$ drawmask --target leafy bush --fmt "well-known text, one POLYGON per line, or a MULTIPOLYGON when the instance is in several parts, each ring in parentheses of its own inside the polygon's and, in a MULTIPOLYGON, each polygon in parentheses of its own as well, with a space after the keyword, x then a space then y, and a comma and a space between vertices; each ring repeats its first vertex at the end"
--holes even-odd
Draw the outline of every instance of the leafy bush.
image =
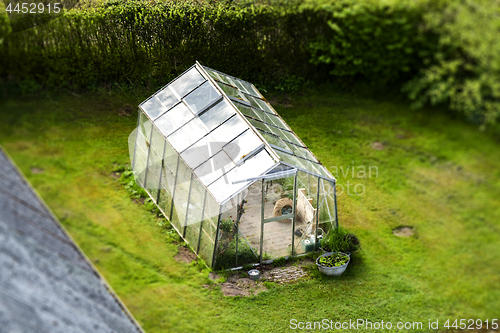
POLYGON ((319 17, 322 21, 326 20, 329 29, 322 29, 322 32, 309 46, 312 55, 311 60, 314 64, 326 64, 330 74, 339 77, 350 77, 361 76, 379 84, 400 79, 403 75, 407 77, 420 66, 422 57, 428 56, 432 48, 431 40, 419 33, 418 26, 422 19, 422 10, 418 7, 396 3, 390 6, 381 2, 342 0, 309 0, 302 5, 301 10, 308 13, 312 17, 319 17))
POLYGON ((496 123, 500 115, 500 41, 498 37, 500 32, 500 5, 499 1, 479 0, 462 0, 442 3, 436 10, 428 11, 421 26, 423 30, 438 36, 436 52, 426 59, 426 64, 412 80, 404 86, 404 90, 414 102, 413 106, 417 108, 427 103, 433 104, 446 103, 453 109, 466 115, 470 120, 483 126, 496 123))
POLYGON ((330 229, 326 235, 322 238, 321 245, 324 250, 330 252, 352 252, 356 251, 359 247, 359 240, 355 234, 349 233, 346 229, 339 226, 340 227, 330 229))

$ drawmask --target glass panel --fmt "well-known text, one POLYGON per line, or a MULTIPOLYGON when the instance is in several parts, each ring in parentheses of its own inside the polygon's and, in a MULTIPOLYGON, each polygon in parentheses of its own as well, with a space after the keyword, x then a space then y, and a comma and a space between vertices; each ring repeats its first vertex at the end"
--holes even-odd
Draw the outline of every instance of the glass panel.
POLYGON ((235 86, 242 91, 248 94, 250 93, 243 85, 240 80, 234 79, 236 80, 233 80, 235 86))
POLYGON ((214 248, 214 243, 216 235, 218 214, 219 214, 219 206, 217 203, 209 193, 207 193, 204 212, 204 219, 202 223, 202 229, 198 255, 210 266, 212 265, 212 260, 214 248))
POLYGON ((170 108, 180 100, 175 96, 175 95, 172 88, 171 89, 171 85, 167 86, 163 90, 156 94, 156 98, 160 101, 166 109, 170 108))
POLYGON ((205 125, 209 131, 211 131, 218 126, 235 113, 234 109, 231 106, 226 100, 222 100, 222 101, 218 103, 213 107, 208 110, 199 116, 199 118, 205 125))
POLYGON ((276 112, 271 106, 268 102, 261 100, 263 99, 255 98, 256 102, 258 103, 260 108, 267 112, 274 114, 276 114, 276 112))
POLYGON ((223 149, 228 155, 235 163, 262 144, 262 142, 252 131, 248 129, 248 130, 226 145, 223 149))
POLYGON ((239 90, 235 88, 219 82, 217 82, 217 83, 222 90, 229 96, 230 96, 246 101, 248 101, 244 94, 239 91, 239 90))
POLYGON ((191 247, 196 251, 198 246, 198 242, 200 230, 200 223, 202 219, 202 212, 205 193, 205 189, 201 183, 194 178, 192 182, 191 187, 188 210, 186 231, 185 234, 185 238, 191 247))
POLYGON ((191 172, 187 166, 180 159, 179 163, 177 175, 177 179, 175 187, 174 200, 174 210, 172 216, 172 222, 178 229, 181 233, 185 223, 186 212, 188 195, 191 179, 191 172))
POLYGON ((333 190, 333 186, 330 182, 320 178, 320 192, 319 215, 319 219, 320 223, 334 221, 334 203, 333 190))
POLYGON ((257 181, 242 192, 240 198, 241 201, 240 206, 239 234, 238 251, 238 266, 253 263, 258 263, 259 259, 261 218, 261 203, 262 199, 261 192, 261 181, 257 181))
POLYGON ((248 178, 260 176, 274 165, 274 162, 267 152, 264 150, 253 157, 247 160, 241 165, 233 169, 208 187, 220 203, 225 200, 248 185, 250 182, 244 182, 233 184, 233 182, 248 179, 248 178))
POLYGON ((261 120, 262 120, 260 116, 258 114, 256 110, 246 105, 240 103, 234 102, 235 105, 240 111, 242 113, 245 115, 261 120))
POLYGON ((152 138, 150 145, 149 157, 147 174, 146 183, 144 186, 145 189, 148 189, 155 203, 156 201, 159 188, 159 181, 162 164, 162 160, 165 141, 164 139, 155 127, 153 127, 152 138))
POLYGON ((171 85, 171 87, 181 98, 199 85, 205 80, 195 67, 194 67, 175 80, 171 85))
POLYGON ((139 120, 139 130, 142 135, 149 140, 151 131, 151 122, 147 116, 142 112, 139 115, 140 119, 139 120))
POLYGON ((181 153, 181 156, 188 165, 193 169, 197 167, 202 163, 207 160, 216 153, 222 149, 222 144, 217 142, 209 134, 181 153))
POLYGON ((229 142, 244 131, 249 128, 247 124, 237 115, 235 115, 227 121, 221 126, 216 129, 212 132, 211 131, 211 136, 217 141, 221 143, 225 143, 229 142))
POLYGON ((255 96, 260 97, 262 96, 254 86, 250 83, 240 80, 239 81, 246 89, 250 94, 255 96))
POLYGON ((175 149, 179 152, 184 151, 188 147, 208 133, 206 129, 200 119, 194 118, 168 137, 169 141, 175 149))
POLYGON ((227 203, 221 217, 220 227, 218 235, 218 245, 216 263, 216 269, 230 268, 235 267, 236 257, 236 233, 237 231, 235 223, 237 216, 237 204, 227 203))
POLYGON ((148 100, 141 104, 141 108, 153 119, 157 117, 159 115, 167 110, 158 99, 154 96, 148 100))
POLYGON ((273 144, 273 145, 287 149, 289 149, 287 145, 277 136, 263 131, 259 129, 259 132, 269 144, 273 144))
MULTIPOLYGON (((194 170, 195 173, 204 184, 208 185, 234 167, 235 165, 229 157, 223 150, 215 155, 207 161, 194 170)), ((216 194, 213 191, 212 194, 216 194)))
MULTIPOLYGON (((277 135, 265 132, 259 128, 258 129, 258 130, 266 140, 268 143, 285 149, 293 152, 293 151, 290 146, 292 145, 288 143, 286 143, 278 136, 277 135)), ((268 126, 263 124, 263 125, 267 127, 268 126)))
POLYGON ((163 134, 164 136, 168 136, 177 129, 193 118, 193 114, 189 110, 183 103, 179 103, 179 104, 158 118, 154 122, 163 134))
POLYGON ((188 212, 187 225, 191 224, 198 223, 202 220, 202 214, 203 204, 205 193, 205 187, 194 177, 191 186, 188 212))
POLYGON ((148 163, 146 183, 144 187, 149 193, 152 197, 153 201, 156 203, 157 196, 159 187, 159 179, 161 167, 161 157, 152 149, 149 154, 149 159, 148 163))
POLYGON ((296 136, 295 134, 286 131, 282 131, 283 135, 284 135, 284 139, 291 142, 296 144, 297 145, 303 146, 303 145, 296 136))
POLYGON ((204 67, 204 68, 209 75, 214 79, 216 80, 223 81, 223 80, 219 75, 218 73, 206 67, 204 67))
POLYGON ((305 164, 298 158, 294 156, 283 152, 278 150, 275 150, 278 155, 282 160, 284 162, 295 166, 303 169, 308 170, 305 164))
POLYGON ((207 81, 187 96, 184 99, 186 103, 191 109, 195 114, 197 113, 210 103, 221 95, 213 88, 211 84, 207 81))

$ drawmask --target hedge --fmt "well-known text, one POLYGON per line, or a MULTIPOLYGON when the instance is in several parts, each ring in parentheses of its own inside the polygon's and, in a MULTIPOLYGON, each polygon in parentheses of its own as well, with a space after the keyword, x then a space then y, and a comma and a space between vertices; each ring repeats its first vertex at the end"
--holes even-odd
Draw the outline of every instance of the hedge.
MULTIPOLYGON (((246 1, 244 6, 221 2, 207 3, 110 0, 96 7, 72 10, 45 25, 9 35, 0 42, 0 77, 20 82, 32 80, 47 87, 69 86, 84 89, 117 82, 155 89, 176 76, 198 60, 203 64, 260 84, 295 89, 308 80, 321 81, 331 77, 339 79, 365 80, 379 86, 392 82, 403 86, 403 92, 413 100, 415 108, 427 104, 445 103, 480 124, 493 124, 498 121, 500 106, 500 43, 497 37, 500 29, 500 3, 486 0, 428 0, 412 1, 328 0, 297 0, 284 6, 253 5, 246 1)), ((0 20, 0 32, 5 31, 5 21, 0 20)))

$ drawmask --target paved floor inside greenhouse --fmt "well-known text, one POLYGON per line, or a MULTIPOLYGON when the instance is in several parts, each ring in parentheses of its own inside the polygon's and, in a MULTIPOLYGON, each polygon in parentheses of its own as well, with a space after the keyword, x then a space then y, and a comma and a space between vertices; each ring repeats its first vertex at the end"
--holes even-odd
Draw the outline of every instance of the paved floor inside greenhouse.
MULTIPOLYGON (((240 219, 240 231, 252 247, 258 252, 260 248, 261 224, 261 208, 260 204, 262 199, 260 189, 256 187, 250 187, 246 198, 247 202, 244 207, 245 212, 240 219)), ((292 235, 292 219, 266 223, 264 226, 263 251, 268 254, 274 259, 279 257, 291 255, 292 235)), ((271 198, 265 202, 265 212, 273 212, 276 201, 280 197, 271 198)), ((299 230, 302 235, 308 229, 306 224, 297 217, 295 226, 295 230, 299 230)), ((294 246, 297 253, 304 253, 300 245, 301 236, 294 235, 294 246)))

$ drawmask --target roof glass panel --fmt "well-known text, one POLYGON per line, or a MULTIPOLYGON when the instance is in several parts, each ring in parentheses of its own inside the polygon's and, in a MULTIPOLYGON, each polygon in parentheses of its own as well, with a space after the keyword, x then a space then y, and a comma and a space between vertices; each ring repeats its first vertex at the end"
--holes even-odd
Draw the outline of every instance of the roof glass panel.
POLYGON ((229 157, 224 151, 220 151, 198 167, 194 171, 195 173, 204 184, 210 184, 235 166, 233 162, 229 157))
POLYGON ((189 110, 183 103, 179 103, 174 107, 154 121, 157 127, 159 128, 163 135, 168 136, 177 129, 193 118, 193 114, 189 110))
POLYGON ((192 169, 194 169, 207 160, 216 153, 221 150, 223 145, 215 141, 211 135, 207 135, 187 149, 181 153, 181 156, 192 169))
POLYGON ((249 102, 243 93, 242 93, 237 89, 231 86, 218 82, 217 83, 222 90, 229 96, 235 97, 235 98, 249 102))
POLYGON ((199 118, 193 118, 193 119, 180 128, 168 137, 169 141, 175 149, 179 152, 181 152, 208 133, 202 122, 199 118))
POLYGON ((232 140, 244 131, 249 128, 247 124, 238 116, 234 116, 228 120, 223 124, 214 130, 211 134, 214 139, 219 142, 223 144, 232 140))
POLYGON ((255 87, 254 85, 248 82, 241 80, 238 81, 245 87, 249 94, 259 97, 263 96, 259 93, 259 92, 255 87))
POLYGON ((240 111, 242 113, 247 116, 249 116, 257 119, 262 120, 259 116, 256 111, 256 109, 252 108, 251 107, 235 101, 235 105, 240 111))
POLYGON ((223 148, 223 149, 234 162, 237 162, 261 145, 262 145, 262 141, 250 130, 246 130, 243 134, 240 135, 223 148))
POLYGON ((195 67, 193 67, 174 81, 171 85, 171 87, 178 95, 178 96, 182 98, 184 96, 203 82, 206 80, 198 71, 195 67))
POLYGON ((169 85, 159 92, 157 93, 155 97, 161 102, 166 109, 169 109, 179 101, 179 99, 175 94, 171 86, 172 85, 169 85))
POLYGON ((272 167, 275 163, 266 150, 263 150, 241 165, 228 172, 225 176, 220 178, 209 186, 208 188, 216 197, 220 202, 228 198, 240 190, 246 187, 250 182, 244 182, 233 184, 233 182, 242 180, 261 175, 272 167))
POLYGON ((186 96, 184 100, 191 110, 196 114, 200 112, 204 107, 208 105, 221 95, 220 93, 213 88, 211 84, 207 81, 186 96))
POLYGON ((232 107, 226 100, 222 100, 222 101, 218 103, 214 106, 199 116, 199 118, 205 125, 208 129, 210 131, 217 127, 232 115, 236 113, 232 107))
POLYGON ((153 119, 155 118, 159 115, 167 110, 159 100, 154 96, 141 104, 141 108, 153 119))
POLYGON ((259 98, 256 98, 252 96, 249 96, 247 97, 254 106, 272 114, 276 114, 276 113, 272 107, 266 102, 263 100, 259 98))

